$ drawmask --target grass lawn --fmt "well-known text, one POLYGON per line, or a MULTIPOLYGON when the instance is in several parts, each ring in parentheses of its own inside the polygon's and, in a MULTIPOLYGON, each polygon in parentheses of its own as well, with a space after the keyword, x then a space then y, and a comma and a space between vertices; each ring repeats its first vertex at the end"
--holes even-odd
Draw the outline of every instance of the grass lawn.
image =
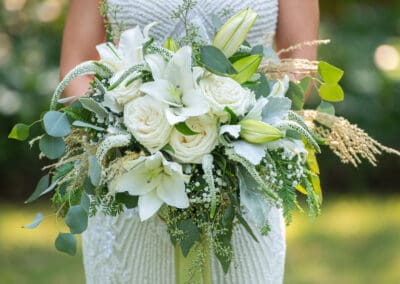
MULTIPOLYGON (((288 246, 285 283, 289 284, 312 283, 355 283, 400 283, 400 196, 387 198, 365 197, 358 198, 352 197, 333 198, 326 200, 323 209, 323 215, 311 223, 305 214, 296 214, 294 221, 287 229, 287 242, 288 246)), ((43 205, 28 206, 0 204, 0 283, 36 284, 43 284, 84 283, 81 254, 76 257, 70 257, 57 252, 52 246, 57 233, 54 220, 51 216, 35 230, 20 229, 20 226, 31 222, 35 214, 43 205)), ((67 230, 61 224, 59 230, 67 230)))

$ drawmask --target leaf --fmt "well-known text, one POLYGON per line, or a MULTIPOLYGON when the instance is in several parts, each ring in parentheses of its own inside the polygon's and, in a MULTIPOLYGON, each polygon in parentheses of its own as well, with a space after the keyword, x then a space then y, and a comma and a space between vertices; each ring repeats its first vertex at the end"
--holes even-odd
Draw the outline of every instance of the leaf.
POLYGON ((34 220, 31 224, 22 226, 23 228, 32 229, 36 228, 42 221, 44 218, 43 214, 39 213, 38 212, 34 220))
POLYGON ((236 216, 240 224, 243 226, 253 239, 254 241, 259 242, 257 238, 252 230, 250 226, 247 222, 243 217, 241 214, 236 214, 236 216))
MULTIPOLYGON (((220 246, 224 249, 231 250, 232 246, 231 239, 232 241, 233 222, 235 214, 235 211, 232 205, 226 208, 223 215, 221 220, 221 224, 224 229, 223 231, 217 233, 215 237, 220 246)), ((231 256, 220 252, 220 249, 214 252, 216 256, 219 261, 220 262, 224 272, 227 273, 232 260, 231 256)))
POLYGON ((52 183, 56 182, 59 179, 63 177, 68 174, 68 173, 74 169, 74 162, 71 162, 64 164, 56 168, 52 176, 52 183))
POLYGON ((237 72, 237 74, 233 75, 229 76, 236 81, 240 84, 241 84, 249 80, 257 70, 259 65, 260 65, 262 59, 262 55, 256 54, 257 55, 253 55, 245 57, 237 61, 233 64, 233 66, 237 72))
POLYGON ((312 81, 311 82, 311 77, 307 76, 305 77, 300 81, 298 85, 302 88, 304 92, 307 92, 310 87, 310 85, 312 81))
POLYGON ((105 129, 101 127, 99 127, 95 125, 81 121, 79 121, 77 120, 72 123, 73 126, 77 127, 88 128, 93 129, 99 131, 105 131, 105 129))
POLYGON ((47 157, 51 159, 56 159, 60 157, 64 154, 65 148, 65 143, 62 137, 53 137, 46 134, 40 139, 39 144, 39 148, 46 156, 47 157))
POLYGON ((257 45, 253 47, 251 51, 252 56, 253 55, 257 55, 255 54, 261 55, 261 57, 263 56, 264 52, 264 47, 261 45, 257 45))
POLYGON ((189 136, 196 135, 200 133, 198 132, 196 132, 189 128, 189 127, 185 122, 181 122, 176 124, 175 123, 175 128, 181 133, 184 135, 189 136))
POLYGON ((170 38, 167 38, 163 44, 163 47, 173 52, 175 52, 179 50, 179 46, 177 42, 172 38, 168 37, 170 38))
POLYGON ((59 104, 64 104, 71 101, 75 100, 76 98, 75 96, 72 96, 68 97, 62 98, 57 101, 59 104))
POLYGON ((182 250, 183 255, 186 257, 189 253, 190 250, 195 243, 196 241, 200 241, 200 232, 198 228, 192 220, 193 219, 189 219, 182 221, 177 227, 184 232, 183 233, 184 238, 180 241, 180 245, 182 250))
POLYGON ((230 62, 226 57, 221 50, 214 46, 202 46, 200 49, 201 59, 203 64, 206 69, 213 73, 223 75, 230 74, 237 74, 237 72, 230 62))
POLYGON ((260 75, 260 77, 256 83, 256 84, 251 86, 251 85, 248 86, 246 85, 244 86, 251 90, 256 94, 256 97, 257 99, 261 97, 267 97, 270 93, 270 88, 269 83, 265 75, 261 73, 256 73, 260 75))
POLYGON ((99 162, 96 157, 92 155, 88 157, 89 163, 89 177, 92 184, 96 187, 99 185, 101 178, 101 166, 99 162))
POLYGON ((67 233, 59 233, 59 234, 55 241, 55 247, 60 251, 68 254, 72 256, 76 254, 77 245, 77 241, 75 236, 73 234, 67 233))
POLYGON ((83 189, 87 194, 91 195, 95 194, 95 188, 91 182, 90 178, 88 177, 86 177, 83 184, 83 189))
POLYGON ((115 200, 120 203, 122 203, 126 206, 125 207, 129 209, 136 208, 138 204, 138 196, 133 196, 131 195, 127 192, 117 192, 115 196, 115 200))
POLYGON ((32 202, 41 196, 43 193, 49 186, 49 175, 47 174, 40 179, 34 191, 30 197, 24 202, 26 203, 30 203, 32 202))
POLYGON ((43 118, 44 127, 47 134, 54 137, 63 137, 69 134, 71 129, 70 127, 70 123, 69 122, 66 114, 56 111, 50 111, 46 112, 43 118))
POLYGON ((260 187, 256 180, 248 173, 247 169, 241 166, 237 166, 237 176, 239 180, 240 195, 240 199, 241 205, 245 207, 249 214, 253 222, 260 228, 264 227, 267 221, 270 210, 270 206, 267 201, 257 189, 260 187))
POLYGON ((91 116, 91 112, 84 108, 78 99, 71 104, 63 109, 64 113, 65 113, 73 120, 88 121, 91 116))
POLYGON ((88 214, 85 210, 81 205, 74 205, 69 208, 65 221, 69 228, 70 228, 70 232, 73 234, 79 234, 86 230, 88 223, 88 214))
POLYGON ((72 70, 67 74, 57 87, 53 94, 50 106, 50 109, 53 110, 57 107, 58 99, 59 101, 61 95, 65 89, 73 79, 77 77, 86 75, 95 74, 104 77, 110 77, 113 72, 105 65, 99 62, 95 61, 87 61, 78 65, 72 70))
POLYGON ((238 120, 237 116, 233 110, 227 106, 224 108, 224 112, 225 110, 229 115, 230 119, 229 120, 229 124, 237 124, 238 120))
POLYGON ((325 113, 332 115, 335 115, 335 107, 331 104, 327 102, 324 101, 323 100, 317 108, 317 111, 325 113))
POLYGON ((94 113, 100 118, 104 118, 108 117, 108 113, 107 113, 106 109, 97 102, 90 98, 80 98, 79 100, 83 107, 88 110, 94 113))
POLYGON ((302 185, 298 184, 296 187, 296 190, 305 195, 309 194, 307 192, 307 191, 302 185))
POLYGON ((344 73, 344 71, 326 62, 322 61, 320 61, 318 65, 318 72, 322 79, 327 83, 338 83, 342 77, 344 73))
POLYGON ((8 136, 8 138, 17 140, 22 141, 26 140, 29 136, 30 128, 28 125, 21 123, 16 123, 10 132, 8 136))
POLYGON ((319 94, 322 99, 327 101, 334 102, 338 102, 343 100, 344 98, 344 94, 343 90, 338 84, 334 83, 324 83, 320 86, 319 90, 319 94))
POLYGON ((292 102, 291 110, 302 110, 304 105, 304 101, 305 93, 301 86, 290 81, 289 84, 289 88, 286 94, 286 95, 292 102))
POLYGON ((90 204, 90 199, 88 195, 84 192, 83 192, 81 196, 80 205, 83 208, 87 214, 89 214, 90 204))

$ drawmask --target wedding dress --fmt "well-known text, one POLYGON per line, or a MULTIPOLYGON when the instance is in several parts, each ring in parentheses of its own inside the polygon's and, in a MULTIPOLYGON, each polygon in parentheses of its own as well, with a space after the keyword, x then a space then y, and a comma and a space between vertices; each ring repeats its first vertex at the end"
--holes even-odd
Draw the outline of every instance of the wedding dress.
MULTIPOLYGON (((165 224, 156 217, 144 222, 140 222, 137 212, 133 210, 129 210, 116 217, 104 216, 101 212, 90 218, 88 230, 83 234, 83 256, 87 284, 94 284, 129 283, 170 284, 175 283, 174 249, 167 233, 165 224)), ((236 226, 233 235, 234 258, 226 276, 217 260, 212 257, 212 275, 213 283, 262 284, 269 283, 274 284, 283 282, 285 252, 285 227, 281 211, 271 207, 269 215, 270 233, 264 237, 259 233, 259 229, 247 218, 259 241, 257 244, 249 235, 242 226, 236 226)), ((200 21, 211 36, 213 29, 211 14, 220 14, 224 11, 231 11, 230 15, 250 6, 259 16, 247 39, 253 45, 258 44, 271 45, 276 28, 278 9, 278 0, 199 0, 190 17, 194 21, 200 21)), ((160 23, 151 30, 155 38, 161 41, 169 36, 176 35, 182 32, 183 28, 176 20, 171 20, 171 16, 182 0, 108 0, 109 7, 117 7, 117 18, 128 28, 138 25, 142 27, 155 21, 160 23)))

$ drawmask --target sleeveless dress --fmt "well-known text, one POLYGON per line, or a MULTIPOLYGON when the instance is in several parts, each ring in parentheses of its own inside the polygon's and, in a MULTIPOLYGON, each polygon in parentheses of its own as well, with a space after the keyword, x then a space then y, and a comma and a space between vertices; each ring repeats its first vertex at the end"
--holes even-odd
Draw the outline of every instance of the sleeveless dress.
MULTIPOLYGON (((120 284, 124 283, 175 284, 174 250, 166 230, 166 225, 156 216, 145 222, 140 222, 137 210, 128 210, 116 217, 104 216, 101 212, 89 219, 89 227, 82 237, 83 245, 83 258, 87 284, 120 284)), ((275 284, 283 282, 285 253, 285 227, 281 210, 271 207, 269 215, 270 233, 266 236, 261 236, 259 229, 245 216, 257 237, 258 243, 253 240, 241 225, 234 229, 232 242, 234 251, 234 258, 227 274, 225 275, 218 261, 212 256, 212 279, 215 284, 225 283, 242 284, 275 284)), ((231 15, 245 8, 251 8, 260 15, 247 38, 252 45, 258 44, 271 45, 276 28, 278 11, 278 0, 198 0, 197 4, 189 18, 194 21, 200 21, 210 37, 213 30, 211 19, 212 14, 220 15, 224 10, 229 10, 231 15)), ((167 37, 177 35, 183 31, 183 27, 175 20, 171 20, 171 15, 183 1, 180 0, 108 0, 109 7, 117 6, 118 15, 118 21, 124 23, 127 29, 138 25, 143 28, 147 24, 156 21, 160 23, 150 31, 161 43, 167 37)))

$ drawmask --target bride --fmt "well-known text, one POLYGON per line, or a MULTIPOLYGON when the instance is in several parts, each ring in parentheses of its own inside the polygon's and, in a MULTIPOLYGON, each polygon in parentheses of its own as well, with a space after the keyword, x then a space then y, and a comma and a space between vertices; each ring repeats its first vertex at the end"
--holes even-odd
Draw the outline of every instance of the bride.
MULTIPOLYGON (((105 216, 100 213, 90 218, 88 230, 83 234, 83 253, 86 276, 86 282, 90 284, 127 283, 175 283, 174 249, 168 237, 165 225, 156 217, 148 221, 141 223, 136 211, 129 210, 116 217, 105 216)), ((302 42, 317 38, 319 15, 318 0, 199 0, 193 10, 190 18, 203 24, 209 34, 214 30, 209 20, 211 14, 219 15, 230 10, 232 15, 248 6, 260 15, 249 35, 248 40, 252 45, 260 44, 272 45, 274 39, 277 50, 302 42)), ((242 284, 283 283, 285 251, 285 229, 281 211, 272 207, 269 214, 270 233, 263 238, 257 228, 253 229, 260 243, 255 242, 241 226, 236 228, 233 235, 234 260, 226 276, 216 259, 212 259, 212 275, 213 283, 238 283, 242 284)), ((71 0, 69 7, 63 39, 60 72, 61 77, 78 64, 86 60, 97 59, 96 45, 105 41, 105 29, 99 11, 99 0, 71 0)), ((183 1, 179 0, 108 0, 109 8, 118 7, 117 19, 128 28, 138 25, 142 27, 155 21, 160 23, 152 29, 154 37, 161 40, 178 33, 181 27, 179 22, 171 19, 172 14, 183 1)), ((88 88, 91 77, 83 77, 74 81, 65 92, 66 96, 83 95, 88 88)), ((285 53, 285 57, 316 59, 316 47, 309 47, 285 53)))

